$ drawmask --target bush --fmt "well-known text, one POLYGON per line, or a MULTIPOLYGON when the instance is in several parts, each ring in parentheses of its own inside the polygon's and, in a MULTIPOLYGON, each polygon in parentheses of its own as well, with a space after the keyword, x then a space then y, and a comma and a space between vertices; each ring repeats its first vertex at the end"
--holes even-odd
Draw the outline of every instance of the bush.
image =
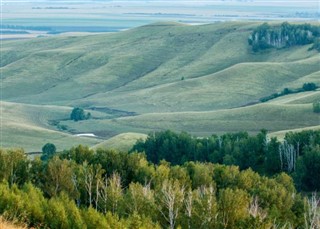
POLYGON ((91 113, 89 112, 86 114, 85 115, 84 109, 80 108, 76 107, 78 108, 74 108, 71 113, 70 118, 70 119, 75 121, 86 120, 91 118, 91 113))
POLYGON ((306 91, 310 91, 318 89, 317 88, 316 84, 314 83, 304 83, 303 86, 303 90, 306 91))
POLYGON ((70 118, 72 120, 77 121, 86 119, 85 113, 83 109, 81 108, 74 108, 71 113, 70 118))

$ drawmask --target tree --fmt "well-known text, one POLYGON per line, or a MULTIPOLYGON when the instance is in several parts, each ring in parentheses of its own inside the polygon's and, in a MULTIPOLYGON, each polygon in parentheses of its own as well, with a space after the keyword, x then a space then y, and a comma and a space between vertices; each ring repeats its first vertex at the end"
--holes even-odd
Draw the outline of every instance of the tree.
POLYGON ((225 189, 222 189, 219 194, 219 219, 221 224, 223 228, 237 228, 237 224, 242 220, 243 220, 249 216, 249 212, 248 211, 249 207, 249 203, 250 203, 248 195, 245 191, 238 189, 233 190, 229 188, 225 189))
POLYGON ((292 144, 290 144, 286 141, 283 142, 283 143, 279 145, 279 153, 281 166, 281 170, 286 171, 290 173, 294 171, 295 169, 297 158, 298 157, 297 152, 292 144))
POLYGON ((42 160, 46 160, 52 157, 56 152, 56 146, 54 144, 50 143, 46 143, 42 148, 42 151, 43 155, 41 157, 42 160))
POLYGON ((320 224, 320 213, 319 208, 320 200, 316 195, 316 193, 313 193, 311 198, 307 200, 307 210, 305 214, 305 228, 309 228, 316 229, 320 224))
POLYGON ((87 117, 88 115, 88 117, 91 117, 91 115, 89 112, 87 116, 86 116, 85 112, 84 111, 82 108, 77 108, 79 107, 75 108, 74 108, 71 113, 70 118, 71 120, 78 121, 87 119, 87 117))
POLYGON ((29 171, 29 167, 30 163, 26 155, 23 150, 19 149, 15 149, 17 150, 11 150, 3 151, 5 150, 0 150, 0 180, 6 180, 8 181, 10 185, 17 184, 22 184, 28 181, 29 171))
POLYGON ((303 86, 303 90, 305 91, 309 91, 316 90, 317 89, 317 85, 316 84, 311 82, 312 83, 304 83, 303 86))
POLYGON ((170 229, 174 229, 180 212, 182 207, 183 207, 185 191, 184 187, 180 185, 179 181, 172 181, 166 180, 162 183, 162 187, 160 193, 159 199, 159 203, 161 203, 159 210, 162 215, 167 223, 169 223, 169 227, 170 229))
POLYGON ((64 192, 70 196, 74 196, 76 194, 72 179, 72 162, 71 162, 67 160, 66 159, 62 160, 55 156, 49 162, 46 169, 45 181, 45 185, 44 189, 47 194, 52 197, 53 196, 57 196, 59 193, 64 192))
POLYGON ((196 224, 194 228, 216 228, 217 219, 218 215, 217 210, 217 205, 215 188, 211 185, 207 187, 203 186, 199 187, 198 189, 194 191, 194 215, 193 217, 196 224))

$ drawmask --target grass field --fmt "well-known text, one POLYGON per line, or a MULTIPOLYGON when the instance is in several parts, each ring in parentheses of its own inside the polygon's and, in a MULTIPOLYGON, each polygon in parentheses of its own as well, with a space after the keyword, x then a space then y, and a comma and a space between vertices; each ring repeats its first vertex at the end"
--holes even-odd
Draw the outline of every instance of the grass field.
POLYGON ((92 147, 90 148, 95 149, 115 149, 121 151, 125 151, 123 152, 130 150, 137 141, 138 140, 145 140, 147 137, 147 135, 138 133, 124 133, 117 135, 92 147))
POLYGON ((60 132, 52 128, 47 121, 64 119, 69 116, 72 108, 64 107, 31 105, 1 102, 1 147, 5 148, 9 147, 12 148, 16 147, 23 148, 28 152, 37 152, 41 151, 42 146, 49 142, 54 143, 59 151, 79 144, 92 145, 96 144, 102 140, 90 138, 73 136, 72 134, 60 132))
POLYGON ((284 87, 299 88, 306 82, 314 82, 320 85, 320 77, 319 52, 309 51, 310 45, 301 46, 285 49, 253 53, 247 43, 248 34, 260 23, 254 22, 227 22, 207 25, 193 26, 176 23, 157 23, 118 33, 86 36, 40 38, 20 41, 3 41, 1 67, 2 73, 1 80, 2 106, 2 133, 1 144, 6 147, 23 147, 30 151, 37 151, 47 142, 53 142, 61 149, 80 143, 92 146, 98 144, 120 148, 115 142, 134 141, 136 135, 118 135, 130 132, 146 134, 156 130, 172 129, 176 131, 187 131, 199 136, 244 130, 254 133, 264 128, 272 132, 318 126, 320 122, 319 115, 312 112, 312 103, 320 98, 320 91, 299 93, 281 97, 263 104, 247 105, 256 103, 261 98, 282 91, 284 87), (71 110, 75 105, 88 109, 100 107, 99 111, 91 111, 93 119, 79 122, 68 121, 71 110), (76 133, 94 133, 98 138, 82 138, 71 136, 76 133), (52 125, 53 120, 68 128, 62 132, 52 125))

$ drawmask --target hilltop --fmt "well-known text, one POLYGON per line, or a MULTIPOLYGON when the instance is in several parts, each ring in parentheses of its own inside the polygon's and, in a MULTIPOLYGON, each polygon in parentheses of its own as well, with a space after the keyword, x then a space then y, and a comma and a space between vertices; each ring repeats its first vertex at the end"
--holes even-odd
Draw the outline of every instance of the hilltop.
MULTIPOLYGON (((62 136, 80 133, 94 133, 101 138, 86 140, 85 144, 93 145, 118 134, 129 132, 147 133, 154 130, 171 129, 179 131, 187 131, 200 136, 229 131, 247 130, 251 132, 256 132, 263 128, 273 131, 319 126, 319 115, 312 112, 312 102, 320 99, 319 91, 292 94, 261 104, 257 104, 260 98, 279 92, 286 88, 296 88, 307 82, 313 82, 320 85, 319 51, 309 49, 311 45, 269 50, 256 53, 252 51, 247 41, 250 34, 260 23, 252 22, 226 22, 206 25, 193 26, 176 23, 157 23, 117 33, 85 36, 55 37, 13 41, 3 41, 1 66, 2 72, 2 99, 7 102, 1 104, 2 107, 12 106, 11 110, 3 109, 3 117, 11 117, 14 124, 7 124, 2 128, 7 147, 11 145, 7 142, 18 131, 14 125, 19 125, 19 132, 24 129, 29 130, 18 136, 34 138, 40 135, 30 133, 31 129, 39 128, 62 136), (91 120, 76 122, 68 121, 69 113, 76 105, 95 112, 91 120), (55 121, 67 127, 62 133, 51 121, 55 121), (41 118, 34 119, 36 113, 42 113, 41 118)), ((55 141, 49 134, 45 139, 55 141)), ((24 147, 30 143, 20 142, 24 147)), ((37 147, 44 143, 37 142, 37 147)))

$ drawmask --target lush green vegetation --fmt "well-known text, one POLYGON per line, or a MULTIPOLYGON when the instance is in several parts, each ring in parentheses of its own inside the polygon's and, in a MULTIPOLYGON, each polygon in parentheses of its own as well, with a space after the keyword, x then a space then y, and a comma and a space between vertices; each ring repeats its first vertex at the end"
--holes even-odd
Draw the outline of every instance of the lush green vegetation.
MULTIPOLYGON (((37 159, 30 161, 21 150, 0 150, 0 178, 2 182, 0 186, 0 213, 8 219, 15 219, 37 228, 139 228, 272 228, 310 228, 310 225, 319 223, 319 210, 311 207, 317 202, 316 198, 308 200, 296 192, 292 178, 284 173, 280 173, 271 178, 260 175, 250 169, 241 170, 236 166, 229 166, 209 163, 191 162, 186 162, 182 165, 173 165, 163 160, 156 164, 148 162, 144 154, 136 153, 123 153, 111 150, 100 150, 94 151, 82 146, 58 153, 54 157, 43 160, 37 159)), ((234 134, 240 137, 246 134, 234 134)), ((259 138, 262 134, 252 138, 259 138)), ((319 169, 312 172, 317 173, 319 169)))
POLYGON ((309 130, 296 133, 288 132, 285 137, 284 142, 280 142, 275 138, 268 139, 266 131, 263 131, 255 136, 250 136, 247 132, 242 132, 231 134, 225 134, 221 136, 213 135, 207 138, 197 138, 185 133, 178 134, 171 131, 167 131, 150 134, 146 140, 137 142, 131 151, 145 152, 148 160, 157 164, 163 159, 174 165, 181 165, 189 161, 209 162, 230 165, 237 165, 242 170, 250 168, 263 175, 274 175, 284 171, 293 176, 299 190, 311 191, 320 189, 320 131, 309 130))
POLYGON ((50 143, 46 143, 42 148, 42 154, 41 159, 44 159, 45 160, 52 157, 56 152, 56 146, 54 144, 50 143))
POLYGON ((264 23, 256 28, 249 37, 248 42, 254 52, 271 48, 281 48, 290 47, 298 45, 304 45, 308 44, 315 43, 311 49, 318 49, 318 40, 320 36, 320 27, 315 25, 307 24, 290 24, 287 22, 285 22, 280 25, 269 25, 268 23, 264 23))

